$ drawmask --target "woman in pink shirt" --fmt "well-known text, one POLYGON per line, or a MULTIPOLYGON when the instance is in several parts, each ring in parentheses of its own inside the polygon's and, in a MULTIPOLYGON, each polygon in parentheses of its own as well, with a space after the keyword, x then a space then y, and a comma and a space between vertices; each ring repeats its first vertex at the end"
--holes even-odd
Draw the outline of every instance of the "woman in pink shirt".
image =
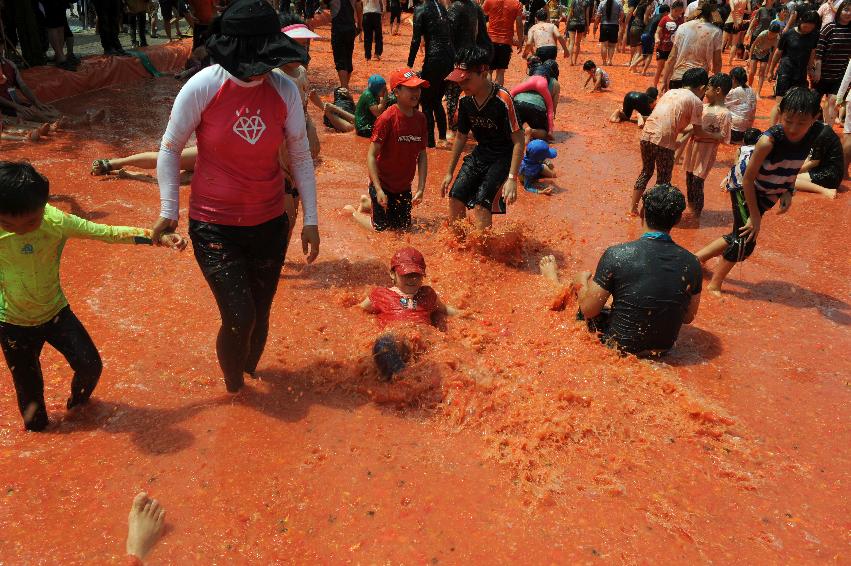
POLYGON ((156 162, 161 198, 161 214, 153 229, 156 242, 162 233, 174 231, 178 224, 178 195, 181 152, 194 132, 197 140, 197 155, 189 203, 189 231, 196 259, 216 299, 223 322, 215 345, 228 392, 237 392, 244 384, 244 372, 253 375, 266 342, 270 311, 288 245, 289 221, 284 208, 285 177, 279 162, 279 149, 284 142, 288 153, 290 170, 304 207, 302 244, 309 263, 317 257, 319 246, 314 169, 307 138, 304 112, 298 86, 277 68, 296 61, 306 64, 309 58, 304 48, 283 34, 274 9, 263 0, 235 0, 212 24, 206 47, 214 64, 194 75, 178 93, 156 162))

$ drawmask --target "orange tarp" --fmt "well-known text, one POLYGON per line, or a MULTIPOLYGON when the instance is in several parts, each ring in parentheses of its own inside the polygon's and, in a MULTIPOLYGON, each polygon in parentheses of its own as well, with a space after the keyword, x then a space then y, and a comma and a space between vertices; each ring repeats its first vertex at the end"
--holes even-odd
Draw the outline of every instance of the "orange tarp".
MULTIPOLYGON (((85 58, 76 72, 67 71, 51 66, 38 67, 22 71, 23 79, 41 101, 50 102, 103 88, 128 84, 153 77, 136 57, 116 57, 99 56, 85 58)), ((145 48, 144 52, 156 68, 163 73, 171 73, 181 70, 191 51, 191 40, 164 44, 145 48)))

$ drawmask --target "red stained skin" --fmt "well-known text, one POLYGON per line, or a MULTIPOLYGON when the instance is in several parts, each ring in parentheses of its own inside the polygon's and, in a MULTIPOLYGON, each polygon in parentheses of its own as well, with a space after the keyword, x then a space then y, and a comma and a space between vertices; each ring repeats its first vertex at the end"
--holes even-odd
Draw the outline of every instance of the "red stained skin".
MULTIPOLYGON (((438 195, 450 152, 430 149, 426 201, 413 212, 419 228, 410 234, 368 234, 338 210, 367 191, 366 140, 321 129, 323 159, 317 168, 322 246, 318 262, 306 266, 297 241, 292 244, 273 311, 269 343, 257 375, 236 398, 227 395, 213 354, 218 312, 191 254, 73 240, 66 248, 62 271, 65 293, 102 353, 106 368, 92 404, 75 416, 63 416, 71 370, 50 347, 42 357, 48 406, 54 424, 43 434, 24 434, 6 367, 0 397, 0 556, 12 563, 122 563, 129 501, 142 488, 166 506, 168 530, 149 558, 156 563, 572 563, 599 558, 628 563, 848 563, 850 439, 849 333, 848 195, 833 201, 799 192, 788 215, 767 214, 754 257, 732 270, 722 299, 704 297, 700 312, 662 364, 617 357, 574 321, 575 301, 547 285, 538 274, 538 258, 554 252, 565 280, 578 269, 592 269, 605 247, 641 235, 639 221, 625 215, 639 164, 637 127, 605 121, 627 90, 645 88, 648 80, 611 67, 613 93, 582 92, 583 73, 562 60, 562 99, 557 116, 557 195, 548 198, 523 192, 490 237, 460 239, 443 225, 448 205, 438 195), (395 384, 380 384, 368 353, 379 330, 374 319, 354 306, 376 285, 388 285, 388 259, 402 245, 414 245, 426 255, 429 283, 448 304, 470 310, 476 318, 447 320, 444 331, 421 327, 404 331, 417 353, 415 362, 395 384)), ((150 226, 158 215, 157 187, 136 181, 88 176, 91 160, 153 149, 158 145, 179 82, 164 78, 100 91, 57 103, 65 111, 87 104, 111 108, 112 124, 52 135, 39 144, 4 144, 3 159, 28 159, 50 178, 54 205, 100 222, 150 226)), ((707 183, 704 217, 672 231, 675 241, 695 251, 730 228, 729 198, 717 188, 736 151, 724 146, 707 183)), ((388 75, 407 54, 409 27, 401 37, 385 36, 385 58, 367 67, 357 42, 353 89, 359 93, 372 71, 388 75)), ((312 41, 311 79, 328 100, 334 77, 328 40, 312 41)), ((757 126, 765 127, 772 100, 760 100, 757 126)), ((522 79, 516 55, 507 76, 510 86, 522 79)), ((181 230, 186 231, 187 188, 183 188, 181 230)), ((677 166, 673 182, 684 187, 684 171, 677 166)), ((586 40, 584 48, 594 58, 598 44, 586 40)))

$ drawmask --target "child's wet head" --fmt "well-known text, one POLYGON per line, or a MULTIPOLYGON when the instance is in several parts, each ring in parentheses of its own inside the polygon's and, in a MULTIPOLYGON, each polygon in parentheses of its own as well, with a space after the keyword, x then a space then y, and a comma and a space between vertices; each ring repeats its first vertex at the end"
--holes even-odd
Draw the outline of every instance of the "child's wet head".
POLYGON ((40 227, 49 194, 49 182, 31 164, 24 162, 2 161, 0 165, 0 228, 8 232, 23 234, 36 230, 40 227))

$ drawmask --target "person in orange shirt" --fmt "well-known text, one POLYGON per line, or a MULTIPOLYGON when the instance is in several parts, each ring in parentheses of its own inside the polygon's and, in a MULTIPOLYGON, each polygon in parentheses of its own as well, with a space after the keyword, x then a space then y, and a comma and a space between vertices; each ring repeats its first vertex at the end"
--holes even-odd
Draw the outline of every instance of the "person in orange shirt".
POLYGON ((518 51, 522 50, 523 28, 523 8, 519 0, 485 0, 481 7, 488 18, 487 31, 493 43, 492 80, 500 85, 504 85, 504 75, 511 58, 513 46, 518 46, 518 51))

